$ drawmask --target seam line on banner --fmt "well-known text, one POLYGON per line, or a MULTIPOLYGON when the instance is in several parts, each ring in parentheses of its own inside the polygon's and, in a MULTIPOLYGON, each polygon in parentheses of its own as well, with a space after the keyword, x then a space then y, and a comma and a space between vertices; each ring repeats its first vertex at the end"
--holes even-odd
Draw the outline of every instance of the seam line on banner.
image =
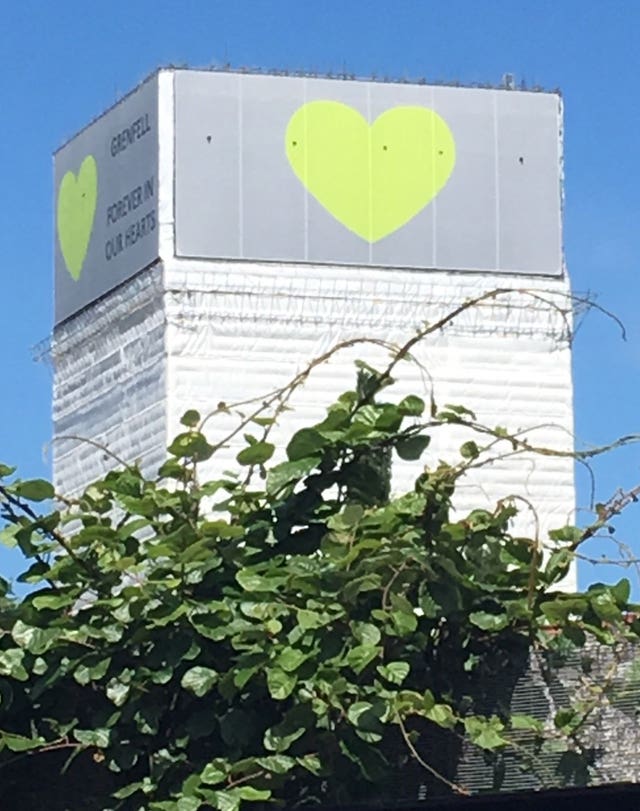
POLYGON ((238 136, 239 140, 238 161, 238 206, 239 226, 238 230, 239 248, 239 256, 244 258, 244 206, 243 183, 243 143, 244 139, 243 134, 243 79, 242 75, 238 75, 238 136))
MULTIPOLYGON (((305 261, 309 261, 309 192, 307 186, 301 183, 300 185, 303 191, 304 221, 304 253, 305 261)), ((308 96, 307 91, 308 81, 305 77, 303 81, 303 100, 304 120, 304 133, 305 143, 308 144, 308 139, 307 114, 306 107, 308 96)), ((308 158, 309 150, 305 148, 304 157, 304 168, 305 178, 308 178, 308 158)))
POLYGON ((369 264, 373 264, 373 244, 371 239, 373 226, 373 197, 374 193, 373 186, 373 181, 372 162, 373 158, 372 151, 372 138, 371 134, 373 122, 372 117, 371 92, 371 88, 369 84, 366 85, 366 101, 368 129, 368 161, 369 193, 368 209, 369 213, 369 228, 368 251, 368 260, 369 264))
POLYGON ((500 268, 501 264, 500 249, 500 197, 499 174, 499 144, 498 121, 498 96, 496 91, 493 91, 494 147, 494 160, 495 194, 496 242, 495 246, 496 270, 500 268))

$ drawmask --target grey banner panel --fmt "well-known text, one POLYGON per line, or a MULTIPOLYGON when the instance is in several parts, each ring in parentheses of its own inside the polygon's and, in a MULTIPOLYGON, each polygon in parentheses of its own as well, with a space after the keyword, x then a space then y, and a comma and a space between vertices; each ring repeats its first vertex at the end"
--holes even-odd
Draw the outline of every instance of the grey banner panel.
POLYGON ((157 76, 153 76, 131 94, 85 129, 56 153, 54 163, 55 201, 55 322, 59 323, 153 262, 158 256, 157 206, 158 186, 158 97, 157 76))
POLYGON ((562 271, 561 231, 560 102, 556 94, 515 91, 193 71, 175 71, 175 208, 177 256, 265 260, 559 275, 562 271))
MULTIPOLYGON (((486 270, 518 270, 522 267, 517 263, 512 266, 501 264, 497 254, 498 217, 496 183, 496 135, 495 100, 498 94, 493 91, 459 88, 433 87, 433 104, 446 121, 455 121, 456 155, 456 166, 450 181, 432 202, 437 224, 437 239, 434 267, 486 270)), ((551 272, 559 267, 559 256, 545 267, 551 272)), ((554 137, 558 138, 558 126, 556 121, 554 137)), ((557 161, 554 156, 553 169, 557 172, 557 161)), ((557 199, 549 201, 557 206, 557 199)))
POLYGON ((175 102, 175 119, 180 121, 180 149, 183 157, 176 165, 176 174, 184 172, 184 178, 176 179, 175 192, 175 211, 181 213, 181 229, 177 241, 192 244, 200 238, 202 246, 202 256, 208 256, 215 245, 220 256, 240 256, 241 154, 240 102, 238 77, 231 74, 219 74, 214 105, 199 72, 193 74, 193 81, 184 84, 184 73, 178 73, 176 77, 175 102))
POLYGON ((548 266, 561 252, 561 235, 558 226, 558 211, 548 203, 561 194, 559 171, 560 155, 558 138, 555 133, 558 122, 557 104, 551 95, 539 95, 535 106, 528 104, 525 94, 501 95, 497 96, 497 117, 500 124, 498 132, 499 263, 506 266, 517 264, 526 272, 535 272, 535 268, 548 266), (527 191, 526 200, 522 199, 522 189, 527 191))
POLYGON ((302 84, 295 88, 276 77, 265 77, 261 83, 245 83, 236 75, 236 80, 242 94, 242 145, 237 157, 242 173, 241 189, 243 208, 237 211, 238 221, 242 229, 239 242, 240 255, 257 256, 267 260, 277 260, 289 255, 301 259, 305 256, 306 222, 305 208, 306 194, 303 186, 290 177, 290 170, 284 148, 275 151, 269 160, 265 160, 264 141, 265 133, 278 132, 282 124, 283 111, 292 114, 304 101, 302 84), (287 182, 274 182, 274 178, 286 178, 287 182), (253 200, 260 201, 258 205, 252 205, 253 200))

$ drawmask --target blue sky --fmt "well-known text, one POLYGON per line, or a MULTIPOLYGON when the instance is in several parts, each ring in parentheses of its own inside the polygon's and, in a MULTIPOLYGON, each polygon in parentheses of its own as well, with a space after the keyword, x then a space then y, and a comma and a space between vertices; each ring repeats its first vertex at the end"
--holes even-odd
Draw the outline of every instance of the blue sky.
MULTIPOLYGON (((19 466, 22 476, 49 475, 46 447, 50 437, 51 371, 45 363, 34 363, 32 348, 50 335, 52 324, 52 150, 156 67, 167 64, 201 66, 230 62, 233 67, 272 67, 436 80, 498 83, 506 71, 531 85, 562 89, 565 101, 565 251, 574 291, 596 293, 598 302, 622 319, 628 332, 624 343, 612 322, 592 314, 580 325, 574 349, 575 429, 580 443, 602 443, 640 430, 638 374, 640 370, 640 278, 639 50, 640 4, 632 0, 333 0, 111 0, 107 2, 24 0, 3 4, 0 49, 6 65, 0 84, 0 209, 2 377, 0 400, 0 459, 19 466)), ((598 496, 602 501, 619 487, 630 487, 640 481, 639 449, 632 447, 596 464, 598 496)), ((640 507, 633 508, 620 520, 618 534, 640 554, 640 507)), ((580 583, 619 577, 617 570, 582 565, 580 583)), ((579 475, 578 503, 586 506, 589 497, 586 477, 579 475)), ((0 571, 11 573, 16 563, 0 548, 0 571)))

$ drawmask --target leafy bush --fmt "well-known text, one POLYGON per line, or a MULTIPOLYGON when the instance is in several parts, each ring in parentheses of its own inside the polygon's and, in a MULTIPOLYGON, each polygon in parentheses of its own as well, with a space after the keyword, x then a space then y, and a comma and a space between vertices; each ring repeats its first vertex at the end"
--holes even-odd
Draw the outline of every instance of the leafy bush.
MULTIPOLYGON (((56 497, 54 509, 42 509, 55 495, 47 481, 18 481, 9 467, 0 467, 4 542, 17 545, 30 565, 20 579, 34 588, 22 601, 11 599, 3 580, 0 609, 0 764, 5 806, 59 809, 237 809, 242 802, 341 803, 380 797, 392 776, 420 767, 457 792, 449 742, 464 739, 489 752, 506 747, 514 730, 571 739, 588 707, 561 718, 552 734, 531 717, 511 715, 506 702, 488 717, 481 713, 482 686, 533 646, 583 645, 587 633, 606 643, 638 634, 638 622, 627 620, 629 582, 596 587, 581 595, 556 590, 583 538, 594 532, 567 527, 553 534, 545 560, 538 542, 512 535, 513 499, 454 519, 450 505, 458 479, 486 450, 473 441, 463 444, 459 462, 421 469, 411 493, 389 496, 390 454, 417 461, 429 444, 430 431, 441 424, 476 424, 472 413, 461 407, 429 408, 415 395, 396 403, 378 400, 391 376, 363 366, 357 387, 332 404, 321 422, 298 431, 286 447, 286 461, 271 463, 275 448, 268 440, 274 415, 251 416, 258 437, 249 435, 235 474, 200 483, 196 466, 217 452, 202 432, 200 414, 189 411, 156 480, 145 478, 135 465, 112 471, 74 500, 56 497)), ((488 447, 496 441, 520 442, 502 429, 484 430, 488 447)))

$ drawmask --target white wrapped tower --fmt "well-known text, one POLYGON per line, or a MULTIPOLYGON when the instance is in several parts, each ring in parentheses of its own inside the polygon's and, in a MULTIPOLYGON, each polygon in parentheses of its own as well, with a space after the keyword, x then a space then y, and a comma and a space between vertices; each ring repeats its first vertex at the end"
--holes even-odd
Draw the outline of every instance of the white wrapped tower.
MULTIPOLYGON (((521 520, 529 532, 560 526, 573 519, 574 493, 572 450, 572 404, 569 283, 562 259, 561 220, 561 101, 557 94, 169 69, 157 72, 58 151, 55 160, 56 208, 56 322, 54 330, 54 478, 57 489, 73 494, 114 464, 114 455, 155 472, 186 408, 212 412, 220 401, 231 403, 263 395, 283 384, 338 341, 358 337, 402 343, 427 322, 432 323, 463 302, 493 289, 510 290, 471 308, 415 348, 416 363, 400 364, 396 397, 409 392, 474 409, 480 422, 522 431, 533 445, 557 449, 561 454, 500 459, 464 477, 455 505, 462 511, 517 493, 530 503, 521 520)), ((316 369, 277 428, 281 438, 319 416, 335 395, 354 385, 354 358, 377 364, 388 360, 383 351, 361 344, 316 369)), ((458 458, 462 433, 438 431, 426 460, 458 458)), ((409 486, 423 463, 402 463, 393 475, 396 489, 409 486)), ((211 462, 218 469, 229 467, 242 442, 241 436, 211 462)), ((216 416, 206 427, 214 440, 230 428, 230 416, 216 416)))

